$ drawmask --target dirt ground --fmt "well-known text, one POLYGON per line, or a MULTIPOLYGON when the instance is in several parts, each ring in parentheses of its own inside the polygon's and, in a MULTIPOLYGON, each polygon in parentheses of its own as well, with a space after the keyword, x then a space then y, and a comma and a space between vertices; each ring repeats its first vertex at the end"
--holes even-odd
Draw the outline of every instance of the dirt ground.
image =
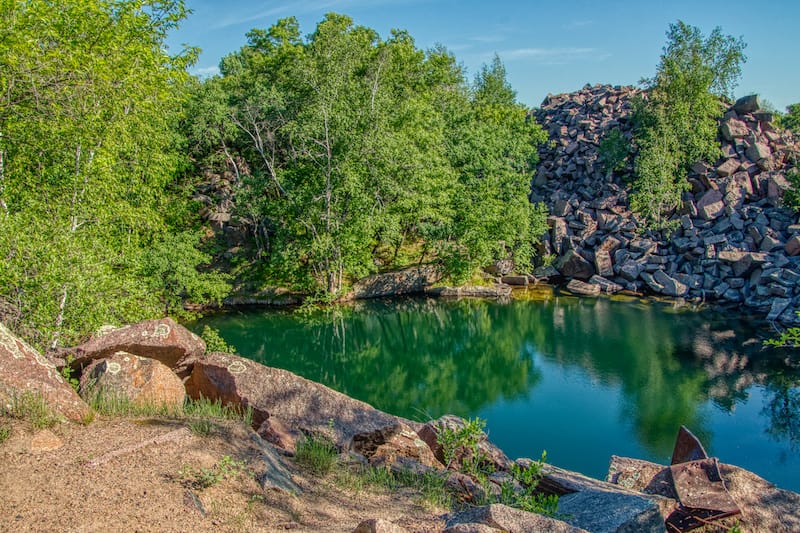
POLYGON ((0 531, 17 532, 176 532, 303 531, 350 532, 364 519, 384 518, 411 531, 442 531, 446 509, 430 508, 407 489, 392 493, 387 490, 344 485, 327 478, 314 477, 289 458, 281 459, 302 491, 298 493, 262 488, 255 478, 268 468, 253 443, 252 433, 239 422, 215 422, 211 434, 201 436, 189 430, 185 421, 155 419, 99 418, 87 426, 63 423, 49 430, 35 430, 26 422, 0 418, 0 425, 11 428, 10 436, 0 444, 0 531))

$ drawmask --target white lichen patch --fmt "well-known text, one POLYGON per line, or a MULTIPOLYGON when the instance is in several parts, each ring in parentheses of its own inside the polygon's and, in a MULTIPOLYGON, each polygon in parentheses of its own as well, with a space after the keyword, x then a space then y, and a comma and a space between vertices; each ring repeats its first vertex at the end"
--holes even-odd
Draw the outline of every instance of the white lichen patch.
POLYGON ((106 363, 106 371, 111 374, 115 375, 120 372, 122 368, 120 364, 114 361, 110 361, 106 363))
POLYGON ((20 343, 24 350, 30 353, 35 353, 35 350, 22 340, 17 338, 0 322, 0 345, 4 348, 16 359, 24 359, 27 357, 21 348, 20 350, 20 343))
POLYGON ((235 361, 229 365, 226 369, 232 374, 240 374, 246 371, 247 369, 246 365, 240 361, 235 361))

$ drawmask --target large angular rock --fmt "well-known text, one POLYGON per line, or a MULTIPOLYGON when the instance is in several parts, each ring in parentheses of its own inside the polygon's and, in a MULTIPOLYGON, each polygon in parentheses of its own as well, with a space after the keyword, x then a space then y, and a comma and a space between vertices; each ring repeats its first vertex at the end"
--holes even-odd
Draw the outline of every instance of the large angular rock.
POLYGON ((361 433, 353 437, 352 450, 369 458, 369 462, 374 465, 390 466, 396 463, 400 458, 409 458, 426 467, 437 469, 443 469, 444 465, 436 458, 430 446, 412 429, 404 423, 397 424, 369 433, 361 433))
POLYGON ((538 533, 542 532, 563 533, 585 533, 585 530, 571 525, 563 521, 541 515, 520 510, 501 504, 494 504, 486 506, 474 507, 448 515, 445 532, 468 531, 464 529, 456 529, 460 525, 484 525, 496 530, 518 533, 538 533))
POLYGON ((182 359, 198 357, 204 353, 206 348, 205 342, 198 336, 169 318, 150 320, 109 330, 76 347, 63 350, 63 352, 74 356, 73 367, 84 366, 94 359, 102 359, 121 351, 158 361, 171 368, 175 368, 182 359))
POLYGON ((739 116, 759 110, 761 107, 760 99, 758 95, 748 95, 738 99, 733 106, 733 109, 739 116))
POLYGON ((80 393, 85 398, 96 391, 126 398, 133 403, 179 407, 183 405, 186 395, 184 386, 180 378, 165 365, 155 360, 137 356, 126 352, 117 352, 108 358, 94 361, 85 369, 80 380, 80 393))
POLYGON ((794 235, 785 242, 784 248, 786 255, 791 257, 795 256, 800 255, 800 235, 794 235))
POLYGON ((724 177, 729 176, 734 173, 738 170, 740 166, 740 162, 735 158, 727 159, 727 160, 716 168, 717 173, 720 177, 724 177))
POLYGON ((598 296, 601 292, 602 289, 600 285, 587 283, 574 278, 567 284, 566 289, 574 294, 586 296, 598 296))
POLYGON ((611 277, 614 275, 613 264, 610 253, 604 250, 595 250, 595 266, 599 275, 605 277, 611 277))
POLYGON ((225 404, 253 408, 254 427, 258 427, 268 418, 276 418, 287 428, 305 433, 325 435, 331 438, 340 449, 349 449, 357 435, 383 431, 389 432, 400 424, 396 418, 380 411, 367 404, 284 370, 263 366, 253 361, 232 355, 215 352, 193 361, 192 373, 185 385, 188 396, 196 399, 202 397, 221 401, 225 404))
POLYGON ((665 532, 663 512, 674 506, 674 501, 659 495, 647 495, 635 492, 613 484, 595 479, 550 465, 545 465, 543 470, 544 476, 539 483, 539 488, 552 493, 560 494, 557 513, 570 525, 595 532, 665 532))
POLYGON ((725 206, 723 201, 723 196, 721 192, 715 189, 711 189, 704 194, 697 203, 697 211, 704 220, 713 220, 720 216, 724 211, 725 206))
POLYGON ((729 141, 732 141, 737 138, 741 138, 745 137, 750 133, 746 123, 735 118, 731 117, 724 121, 720 126, 720 131, 725 139, 729 141))
POLYGON ((595 273, 594 268, 590 263, 574 250, 568 250, 564 255, 559 258, 555 265, 560 274, 566 277, 575 278, 583 280, 587 280, 595 273))
MULTIPOLYGON (((734 521, 738 523, 743 532, 789 532, 800 531, 800 494, 780 489, 753 473, 733 465, 720 464, 719 469, 728 492, 743 513, 727 521, 716 522, 727 527, 733 526, 734 521)), ((625 487, 645 493, 674 497, 674 492, 668 467, 641 460, 612 456, 609 472, 609 479, 625 487)))
POLYGON ((656 281, 663 286, 662 294, 672 297, 684 297, 688 292, 688 287, 684 284, 668 275, 663 270, 656 270, 653 275, 656 281))
POLYGON ((423 265, 385 274, 375 274, 357 281, 353 287, 353 297, 359 299, 376 298, 395 295, 418 293, 424 292, 425 288, 440 280, 442 275, 441 271, 436 265, 423 265))
POLYGON ((53 363, 43 356, 21 339, 13 334, 0 322, 0 402, 4 405, 27 393, 38 394, 45 400, 52 411, 76 422, 87 422, 91 416, 90 408, 63 378, 53 363))
POLYGON ((747 148, 746 153, 747 158, 751 161, 756 163, 761 160, 770 157, 771 151, 768 145, 763 143, 757 142, 752 144, 747 148))

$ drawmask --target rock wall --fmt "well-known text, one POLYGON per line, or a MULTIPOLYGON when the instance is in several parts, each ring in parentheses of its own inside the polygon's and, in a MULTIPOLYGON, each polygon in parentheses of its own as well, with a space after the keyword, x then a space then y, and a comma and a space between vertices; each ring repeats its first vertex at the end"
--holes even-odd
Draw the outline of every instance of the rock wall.
POLYGON ((629 207, 627 182, 632 176, 631 166, 616 175, 605 173, 597 152, 603 137, 617 127, 625 138, 632 138, 632 97, 639 93, 634 87, 586 86, 578 92, 547 97, 533 116, 549 134, 552 142, 540 150, 541 163, 532 184, 531 201, 545 201, 551 214, 542 252, 556 255, 555 269, 538 269, 538 276, 583 281, 570 284, 575 291, 587 294, 625 290, 703 301, 712 300, 744 306, 765 314, 767 319, 792 325, 800 323, 796 314, 800 306, 800 230, 797 213, 781 206, 781 198, 789 185, 785 174, 800 153, 800 147, 790 133, 775 129, 770 112, 759 109, 758 97, 743 97, 723 115, 718 136, 723 154, 717 162, 696 162, 688 176, 691 189, 684 194, 684 207, 673 215, 677 231, 644 231, 629 207))

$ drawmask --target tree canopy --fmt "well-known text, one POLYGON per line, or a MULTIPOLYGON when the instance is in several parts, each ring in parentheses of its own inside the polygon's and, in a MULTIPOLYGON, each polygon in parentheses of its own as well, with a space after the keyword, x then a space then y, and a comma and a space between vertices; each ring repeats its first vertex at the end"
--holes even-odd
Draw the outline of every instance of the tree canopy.
POLYGON ((155 0, 120 1, 110 0, 3 0, 0 11, 0 162, 0 307, 4 318, 39 346, 72 342, 103 323, 135 320, 156 313, 170 288, 141 277, 143 253, 169 229, 165 212, 175 210, 175 196, 167 193, 178 171, 185 166, 181 141, 175 127, 189 77, 185 69, 193 59, 192 50, 172 57, 165 52, 165 36, 187 15, 182 2, 155 0))
POLYGON ((414 249, 414 261, 440 261, 454 277, 463 278, 493 259, 514 256, 522 266, 530 263, 533 242, 544 232, 544 213, 526 200, 538 143, 546 139, 539 126, 529 119, 506 80, 505 70, 498 57, 469 84, 453 56, 443 48, 421 51, 407 32, 395 30, 385 39, 343 15, 328 14, 308 37, 302 38, 295 18, 284 19, 267 29, 251 30, 246 46, 221 60, 221 76, 205 80, 194 95, 191 115, 198 118, 186 127, 204 169, 230 170, 236 177, 234 215, 249 222, 258 238, 258 255, 271 275, 327 297, 339 296, 350 281, 397 261, 402 250, 414 249))

